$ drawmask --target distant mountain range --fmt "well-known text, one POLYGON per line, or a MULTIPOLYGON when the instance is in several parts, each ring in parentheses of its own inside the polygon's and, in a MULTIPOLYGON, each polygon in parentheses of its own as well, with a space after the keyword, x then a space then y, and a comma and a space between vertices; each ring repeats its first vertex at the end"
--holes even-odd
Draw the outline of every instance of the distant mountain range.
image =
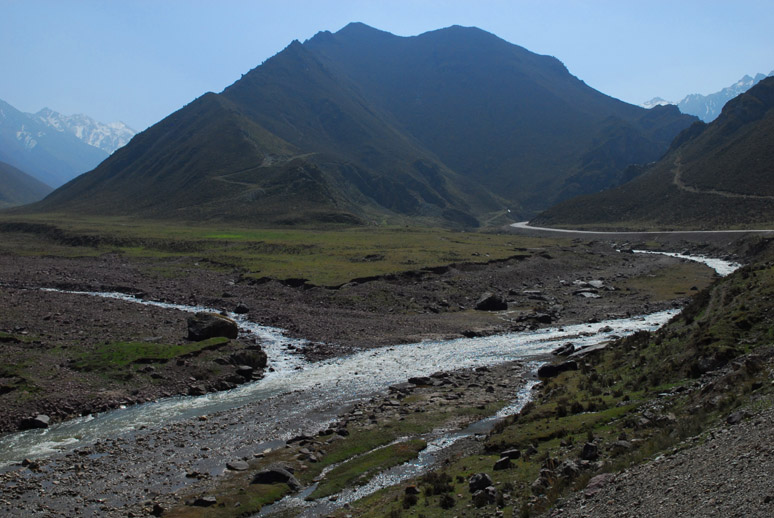
POLYGON ((54 187, 58 187, 76 176, 92 169, 110 155, 114 150, 128 142, 134 134, 133 130, 120 123, 102 124, 84 115, 65 116, 47 108, 35 114, 23 113, 0 99, 0 160, 19 168, 43 182, 54 187))
MULTIPOLYGON (((690 94, 676 104, 682 113, 693 115, 708 123, 716 119, 719 115, 723 107, 727 102, 740 94, 745 92, 765 78, 774 75, 774 70, 767 75, 759 73, 753 77, 746 75, 734 84, 715 93, 707 95, 695 94, 690 94)), ((655 97, 649 101, 643 103, 643 107, 648 108, 655 106, 660 106, 674 104, 659 97, 655 97)))
POLYGON ((127 144, 136 133, 135 131, 122 122, 101 123, 83 114, 79 114, 68 116, 64 115, 45 107, 34 115, 51 127, 62 132, 67 132, 75 136, 80 140, 94 147, 101 149, 110 155, 117 149, 127 144))
POLYGON ((0 208, 4 208, 31 203, 39 200, 52 191, 52 188, 46 185, 29 175, 6 163, 0 162, 0 208))
POLYGON ((509 211, 517 217, 533 214, 560 200, 622 183, 627 165, 658 160, 674 137, 696 120, 669 105, 649 111, 604 95, 570 74, 557 58, 538 55, 479 29, 454 26, 413 37, 400 37, 354 22, 336 33, 322 32, 303 44, 296 41, 219 94, 207 93, 140 134, 95 169, 60 188, 32 209, 197 220, 235 220, 285 224, 331 222, 406 222, 469 226, 498 221, 509 211))
POLYGON ((607 191, 566 201, 546 211, 533 220, 532 224, 553 226, 574 225, 613 226, 643 229, 662 228, 708 229, 743 226, 770 225, 774 223, 774 102, 774 77, 770 77, 728 102, 717 119, 710 124, 696 123, 677 137, 666 155, 656 163, 636 172, 632 181, 607 191))

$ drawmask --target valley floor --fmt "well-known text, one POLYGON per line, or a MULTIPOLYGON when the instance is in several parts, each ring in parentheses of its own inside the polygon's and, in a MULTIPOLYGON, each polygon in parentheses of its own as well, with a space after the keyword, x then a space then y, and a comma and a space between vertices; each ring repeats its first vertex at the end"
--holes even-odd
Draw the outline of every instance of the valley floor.
MULTIPOLYGON (((621 243, 558 240, 531 247, 517 247, 509 258, 418 269, 357 280, 330 288, 284 279, 254 279, 238 268, 196 259, 196 251, 182 261, 174 258, 133 258, 117 252, 82 254, 77 246, 72 254, 21 254, 7 247, 0 252, 0 357, 3 365, 0 422, 3 430, 15 430, 22 418, 45 412, 56 420, 176 394, 213 391, 233 386, 233 357, 250 345, 234 340, 217 348, 150 365, 130 362, 123 373, 108 365, 95 364, 89 369, 73 368, 123 342, 187 347, 185 312, 38 289, 45 288, 80 291, 120 291, 153 300, 199 305, 230 311, 243 304, 251 321, 286 329, 289 335, 309 340, 297 353, 313 361, 371 348, 441 338, 484 335, 638 315, 683 305, 693 293, 709 285, 715 276, 707 267, 667 257, 620 253, 621 243), (478 299, 489 291, 508 301, 507 311, 476 311, 478 299)), ((284 409, 309 403, 292 399, 310 397, 300 393, 279 400, 271 399, 198 419, 100 441, 67 453, 4 470, 0 502, 7 515, 69 515, 139 516, 149 511, 152 502, 179 506, 179 495, 217 486, 225 461, 257 455, 266 447, 277 448, 291 433, 313 431, 320 423, 345 418, 358 423, 349 410, 337 404, 317 406, 309 416, 285 415, 284 409)), ((496 391, 518 389, 525 372, 509 380, 503 370, 489 374, 457 373, 477 395, 461 409, 474 415, 503 397, 496 391), (470 381, 470 376, 483 376, 479 382, 470 381)))

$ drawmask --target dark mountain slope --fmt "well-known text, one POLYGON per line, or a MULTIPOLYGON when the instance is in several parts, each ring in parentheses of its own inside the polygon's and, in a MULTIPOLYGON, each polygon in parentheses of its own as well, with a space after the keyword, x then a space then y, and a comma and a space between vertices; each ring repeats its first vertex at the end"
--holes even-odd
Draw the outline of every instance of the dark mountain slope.
POLYGON ((404 222, 473 226, 504 214, 506 207, 525 214, 546 206, 550 200, 620 183, 622 172, 629 163, 655 160, 666 148, 669 139, 692 120, 672 110, 647 111, 600 94, 569 74, 558 60, 529 52, 478 29, 454 27, 411 38, 398 37, 354 23, 335 34, 322 33, 304 44, 295 42, 219 94, 207 94, 143 133, 93 171, 50 196, 35 208, 107 214, 134 214, 157 218, 224 219, 294 223, 321 221, 404 222))
POLYGON ((39 200, 52 191, 51 187, 44 184, 35 178, 8 164, 0 162, 0 208, 4 208, 34 202, 39 200))
POLYGON ((662 108, 658 116, 600 93, 570 74, 561 62, 552 57, 537 55, 479 29, 456 26, 404 39, 360 24, 351 24, 335 34, 322 32, 304 44, 324 58, 326 65, 352 79, 368 99, 388 112, 411 134, 451 168, 514 201, 526 202, 530 208, 545 207, 547 201, 597 189, 597 183, 608 186, 628 164, 657 160, 675 135, 696 119, 681 115, 676 108, 662 108), (593 178, 591 186, 577 181, 583 177, 593 178), (611 162, 605 152, 621 155, 611 162))
POLYGON ((95 167, 109 155, 105 151, 88 145, 71 134, 58 131, 46 125, 37 117, 20 111, 0 99, 0 160, 20 169, 49 185, 57 187, 74 177, 95 167))
POLYGON ((716 228, 774 222, 774 78, 768 78, 727 104, 718 118, 708 125, 697 123, 676 138, 668 154, 629 183, 608 191, 567 201, 542 213, 533 223, 545 225, 591 224, 600 226, 621 224, 634 228, 663 227, 716 228))

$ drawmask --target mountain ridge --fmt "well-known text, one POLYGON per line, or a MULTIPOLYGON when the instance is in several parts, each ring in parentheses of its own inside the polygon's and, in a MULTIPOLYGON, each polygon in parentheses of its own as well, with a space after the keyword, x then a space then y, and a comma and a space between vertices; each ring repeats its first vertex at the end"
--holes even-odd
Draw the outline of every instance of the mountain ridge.
POLYGON ((303 43, 295 41, 215 96, 225 102, 204 110, 222 131, 242 138, 234 148, 193 114, 203 96, 170 116, 185 123, 148 128, 89 175, 91 179, 72 182, 37 205, 36 209, 85 211, 92 213, 145 213, 155 217, 234 218, 277 223, 327 221, 417 223, 469 226, 504 217, 508 210, 521 214, 532 213, 554 199, 622 181, 621 173, 631 161, 657 160, 676 133, 694 120, 669 109, 652 113, 593 90, 569 72, 557 58, 538 55, 479 29, 456 26, 409 37, 396 36, 355 22, 334 33, 322 31, 303 43), (131 179, 144 178, 139 169, 161 170, 170 177, 154 179, 152 194, 139 201, 125 195, 143 188, 131 179), (210 198, 175 191, 217 182, 205 190, 210 198), (195 150, 170 133, 187 134, 201 142, 201 149, 195 150), (162 137, 151 147, 142 136, 146 132, 162 137), (87 193, 112 202, 79 200, 87 193), (161 202, 162 191, 167 198, 175 203, 161 202), (226 167, 233 163, 249 171, 226 167), (191 163, 192 153, 202 159, 191 163))
POLYGON ((630 228, 685 228, 704 229, 725 228, 774 222, 774 181, 770 173, 774 167, 774 77, 770 77, 728 102, 717 119, 709 124, 697 122, 678 136, 667 154, 659 161, 649 166, 634 179, 618 187, 596 194, 570 200, 549 209, 533 220, 536 225, 593 225, 599 227, 622 224, 630 228))

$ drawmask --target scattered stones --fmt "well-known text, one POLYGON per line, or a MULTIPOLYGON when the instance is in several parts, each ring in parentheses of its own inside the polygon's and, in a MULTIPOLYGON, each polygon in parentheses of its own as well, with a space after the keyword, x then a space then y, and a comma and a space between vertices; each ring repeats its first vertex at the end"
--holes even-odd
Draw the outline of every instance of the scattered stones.
POLYGON ((745 415, 744 411, 738 411, 729 415, 726 419, 727 424, 733 425, 737 424, 743 420, 745 416, 745 415))
POLYGON ((590 479, 584 491, 585 497, 590 498, 597 494, 600 490, 614 479, 614 475, 611 473, 603 473, 595 476, 590 479))

